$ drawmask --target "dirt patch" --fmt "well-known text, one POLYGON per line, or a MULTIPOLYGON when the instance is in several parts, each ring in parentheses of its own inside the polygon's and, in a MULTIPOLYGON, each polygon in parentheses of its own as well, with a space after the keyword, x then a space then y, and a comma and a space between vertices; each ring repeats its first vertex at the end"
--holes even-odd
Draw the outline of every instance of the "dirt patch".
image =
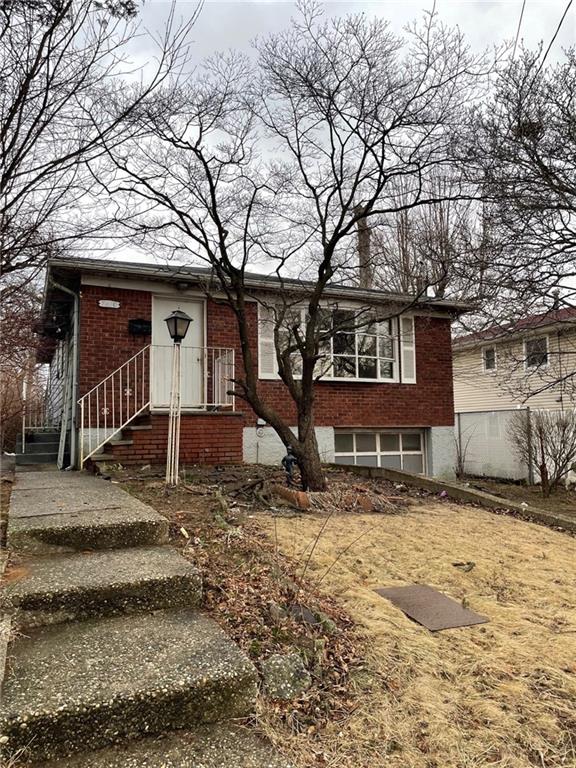
MULTIPOLYGON (((292 738, 311 755, 316 749, 316 735, 328 726, 347 721, 360 700, 354 677, 363 668, 362 643, 348 614, 336 601, 296 576, 297 565, 281 555, 275 543, 256 518, 256 507, 267 508, 268 502, 260 499, 267 479, 282 480, 277 471, 240 467, 220 471, 202 467, 189 473, 183 486, 165 493, 163 481, 151 471, 140 474, 125 471, 113 473, 114 479, 133 494, 167 516, 171 522, 170 541, 200 569, 203 575, 204 606, 238 643, 257 665, 272 654, 299 652, 312 678, 312 686, 303 696, 292 702, 263 701, 257 720, 258 727, 283 749, 292 738)), ((290 507, 283 507, 284 514, 294 515, 290 507)), ((314 758, 313 765, 323 765, 314 758)))
POLYGON ((543 497, 539 486, 528 486, 510 483, 474 478, 469 478, 470 486, 503 498, 520 503, 524 502, 533 507, 551 512, 569 516, 576 519, 576 490, 568 490, 562 485, 548 498, 543 497))
POLYGON ((574 650, 576 642, 576 539, 542 527, 468 506, 428 500, 399 516, 355 515, 333 516, 327 524, 325 515, 304 514, 292 520, 261 517, 262 522, 277 539, 283 552, 297 563, 310 556, 306 577, 337 598, 363 629, 369 656, 365 673, 370 693, 337 733, 327 728, 322 735, 334 766, 393 766, 399 768, 458 768, 495 765, 511 768, 559 768, 576 764, 576 664, 574 650), (487 625, 430 633, 407 618, 389 602, 373 592, 375 587, 400 585, 425 582, 491 619, 487 625))

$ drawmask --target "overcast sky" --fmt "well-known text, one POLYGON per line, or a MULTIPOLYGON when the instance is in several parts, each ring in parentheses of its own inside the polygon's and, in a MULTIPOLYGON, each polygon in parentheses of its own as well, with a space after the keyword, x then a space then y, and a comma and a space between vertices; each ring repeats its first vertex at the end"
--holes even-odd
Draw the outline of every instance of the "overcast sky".
MULTIPOLYGON (((291 16, 296 15, 296 3, 284 0, 206 0, 191 35, 191 57, 195 63, 216 52, 234 48, 250 52, 253 38, 286 28, 291 16)), ((459 25, 474 49, 478 51, 515 38, 522 9, 522 0, 437 0, 436 9, 441 20, 450 25, 459 25)), ((362 12, 370 16, 377 15, 388 20, 394 31, 401 33, 406 24, 432 9, 432 0, 366 0, 359 2, 337 1, 323 3, 326 15, 333 16, 362 12)), ((547 48, 569 0, 526 0, 519 37, 528 47, 535 48, 541 40, 547 48)), ((138 17, 143 31, 160 32, 168 16, 172 0, 146 0, 138 17)), ((576 44, 576 1, 568 13, 548 57, 548 63, 562 57, 562 49, 576 44)), ((150 59, 151 51, 144 35, 133 39, 132 52, 135 61, 145 66, 150 59)), ((176 0, 176 18, 188 19, 196 7, 198 0, 176 0)), ((139 259, 148 258, 139 249, 122 247, 116 254, 116 258, 139 259)))
MULTIPOLYGON (((295 11, 295 3, 281 0, 261 0, 255 3, 242 0, 205 0, 200 17, 194 28, 192 54, 199 60, 216 51, 234 48, 248 50, 253 37, 284 28, 295 11)), ((523 0, 437 0, 436 10, 443 21, 461 28, 476 50, 515 38, 523 0)), ((376 0, 360 2, 341 1, 323 3, 327 16, 342 15, 352 12, 363 12, 369 15, 377 15, 389 20, 394 30, 400 32, 407 23, 433 7, 432 3, 419 0, 376 0)), ((548 45, 569 0, 526 0, 520 36, 529 47, 535 47, 541 39, 548 45)), ((149 30, 160 29, 170 7, 170 0, 146 0, 140 19, 149 30)), ((549 56, 550 61, 561 54, 562 48, 576 43, 576 3, 573 3, 549 56)), ((187 19, 197 3, 189 0, 178 0, 177 13, 187 19)))

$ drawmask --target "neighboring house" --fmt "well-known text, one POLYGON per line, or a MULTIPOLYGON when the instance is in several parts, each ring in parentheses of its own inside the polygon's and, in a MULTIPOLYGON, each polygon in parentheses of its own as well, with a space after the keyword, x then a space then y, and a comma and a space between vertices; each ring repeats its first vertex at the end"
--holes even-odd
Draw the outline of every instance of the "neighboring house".
MULTIPOLYGON (((243 368, 234 314, 216 289, 209 291, 210 270, 86 259, 53 259, 49 261, 41 329, 44 338, 41 361, 50 364, 48 407, 51 422, 59 426, 75 467, 101 451, 123 464, 164 462, 166 454, 172 346, 164 320, 173 309, 181 308, 194 319, 182 346, 182 408, 180 464, 250 462, 277 463, 286 452, 272 428, 260 422, 245 401, 228 393, 230 379, 243 368)), ((359 332, 331 343, 325 357, 326 374, 316 385, 316 429, 323 461, 392 467, 438 475, 454 472, 451 321, 466 308, 455 302, 421 299, 414 303, 406 296, 356 288, 332 287, 325 293, 332 312, 365 306, 409 308, 401 317, 382 324, 373 338, 359 332)), ((253 353, 257 356, 261 391, 292 426, 295 422, 294 406, 276 371, 274 348, 264 307, 281 289, 276 279, 252 274, 245 280, 249 289, 253 353)), ((289 280, 290 290, 305 301, 309 284, 289 280)), ((60 464, 67 464, 61 449, 60 464)))
POLYGON ((545 409, 576 408, 576 307, 565 308, 527 317, 513 325, 488 329, 481 332, 455 338, 453 342, 454 377, 454 399, 456 412, 468 412, 507 409, 526 406, 545 409))
POLYGON ((535 472, 518 460, 508 435, 510 421, 518 409, 566 410, 576 408, 576 307, 568 307, 527 317, 514 324, 487 329, 481 332, 455 338, 453 342, 454 377, 454 394, 457 438, 460 446, 460 459, 466 473, 501 478, 530 480, 535 472))

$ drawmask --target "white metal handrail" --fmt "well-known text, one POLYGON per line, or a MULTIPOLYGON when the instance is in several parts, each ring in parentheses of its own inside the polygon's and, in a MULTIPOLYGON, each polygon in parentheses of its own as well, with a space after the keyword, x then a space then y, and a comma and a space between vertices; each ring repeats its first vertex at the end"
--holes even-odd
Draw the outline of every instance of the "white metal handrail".
MULTIPOLYGON (((181 365, 182 409, 234 409, 235 398, 231 390, 235 369, 235 350, 231 348, 211 347, 196 347, 181 345, 180 355, 181 365)), ((151 345, 151 363, 153 368, 162 369, 167 376, 171 368, 173 345, 151 345)), ((164 387, 151 398, 151 407, 161 410, 169 409, 171 381, 167 380, 164 387)))
POLYGON ((105 378, 79 399, 81 431, 80 440, 80 466, 100 449, 149 406, 150 345, 147 345, 105 378))
MULTIPOLYGON (((154 391, 154 403, 151 397, 150 378, 160 377, 170 370, 173 345, 147 345, 105 378, 79 399, 81 432, 80 439, 80 466, 147 408, 157 408, 161 410, 169 404, 162 401, 163 394, 170 395, 170 381, 164 388, 166 392, 154 391)), ((183 391, 182 408, 234 410, 235 396, 230 391, 231 383, 234 378, 235 360, 235 349, 214 347, 191 347, 182 345, 181 350, 181 386, 183 391)))

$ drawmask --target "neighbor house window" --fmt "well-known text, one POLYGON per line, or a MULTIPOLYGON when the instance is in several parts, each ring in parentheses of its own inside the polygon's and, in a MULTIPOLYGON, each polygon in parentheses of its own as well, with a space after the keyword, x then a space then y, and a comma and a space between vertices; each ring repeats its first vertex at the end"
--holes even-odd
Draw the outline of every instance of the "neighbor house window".
POLYGON ((335 435, 335 460, 336 464, 379 467, 398 469, 417 474, 424 472, 424 443, 423 434, 420 430, 404 431, 345 431, 336 430, 335 435))
MULTIPOLYGON (((402 316, 399 323, 397 318, 390 318, 379 322, 371 321, 364 309, 327 308, 322 311, 320 318, 320 330, 321 340, 316 371, 324 380, 397 381, 401 378, 403 383, 415 383, 415 354, 414 319, 410 316, 402 316)), ((259 310, 259 369, 261 378, 274 378, 278 376, 274 339, 274 322, 273 311, 260 305, 259 310)), ((304 329, 306 320, 305 309, 290 309, 289 328, 299 324, 304 329)), ((294 372, 299 375, 300 355, 297 351, 294 355, 294 372)), ((290 344, 290 332, 280 329, 280 339, 290 344)))
POLYGON ((483 350, 483 362, 485 371, 492 371, 496 370, 496 351, 495 347, 485 347, 483 350))
POLYGON ((548 340, 547 336, 542 336, 531 339, 525 341, 525 363, 527 368, 535 369, 547 365, 548 361, 548 340))

